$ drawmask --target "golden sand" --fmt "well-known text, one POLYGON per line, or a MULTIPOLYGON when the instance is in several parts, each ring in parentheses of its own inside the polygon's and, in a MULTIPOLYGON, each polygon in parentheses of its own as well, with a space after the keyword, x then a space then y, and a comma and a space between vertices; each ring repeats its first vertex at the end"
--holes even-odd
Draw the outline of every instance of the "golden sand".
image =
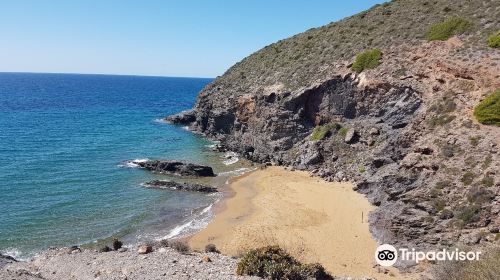
POLYGON ((239 255, 249 249, 270 245, 279 245, 303 262, 319 262, 334 276, 364 277, 368 276, 380 279, 402 279, 401 275, 394 268, 385 274, 375 267, 374 254, 377 244, 370 234, 367 219, 368 214, 373 208, 364 196, 352 190, 352 185, 348 183, 330 183, 300 171, 288 171, 280 167, 270 167, 244 175, 230 184, 231 195, 220 206, 213 221, 206 228, 190 238, 189 243, 192 248, 201 250, 209 243, 214 243, 222 253, 230 255, 239 255))

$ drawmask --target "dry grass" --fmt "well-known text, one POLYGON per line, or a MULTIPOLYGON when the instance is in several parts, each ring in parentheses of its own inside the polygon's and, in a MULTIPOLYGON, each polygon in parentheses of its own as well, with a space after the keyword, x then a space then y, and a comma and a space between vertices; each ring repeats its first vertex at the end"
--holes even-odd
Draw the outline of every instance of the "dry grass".
POLYGON ((437 267, 434 271, 434 278, 437 280, 496 280, 500 279, 500 247, 497 247, 484 254, 479 261, 466 261, 444 262, 437 267))

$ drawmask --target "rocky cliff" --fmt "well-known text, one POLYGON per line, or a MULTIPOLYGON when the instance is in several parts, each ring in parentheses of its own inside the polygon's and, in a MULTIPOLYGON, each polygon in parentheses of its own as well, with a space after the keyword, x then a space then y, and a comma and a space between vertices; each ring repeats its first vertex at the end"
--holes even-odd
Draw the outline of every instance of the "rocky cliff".
POLYGON ((371 230, 380 241, 422 247, 457 244, 498 244, 500 224, 500 159, 498 155, 500 127, 483 125, 474 120, 472 110, 482 99, 500 86, 500 51, 487 46, 487 36, 500 28, 500 6, 497 1, 435 1, 399 0, 384 4, 344 20, 311 30, 268 46, 239 62, 201 92, 193 110, 168 118, 171 122, 189 125, 192 130, 221 141, 224 148, 235 151, 254 161, 267 162, 308 170, 328 180, 348 180, 354 182, 358 191, 366 194, 372 203, 380 207, 370 215, 371 230), (464 34, 441 41, 427 41, 424 36, 430 25, 452 16, 465 18, 472 24, 464 34), (378 47, 383 53, 378 68, 357 73, 350 69, 356 54, 361 51, 378 47))

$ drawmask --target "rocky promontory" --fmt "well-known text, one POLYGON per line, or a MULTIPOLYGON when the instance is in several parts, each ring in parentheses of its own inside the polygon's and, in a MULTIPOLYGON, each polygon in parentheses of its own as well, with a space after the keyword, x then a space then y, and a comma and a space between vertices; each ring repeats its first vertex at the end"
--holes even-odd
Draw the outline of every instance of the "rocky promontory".
POLYGON ((158 173, 164 173, 183 176, 204 177, 211 177, 215 176, 212 167, 208 166, 185 162, 181 161, 169 160, 133 160, 128 162, 147 170, 158 173))
POLYGON ((218 192, 217 188, 210 186, 201 184, 189 183, 182 183, 170 181, 156 180, 154 180, 143 184, 145 185, 143 186, 150 188, 163 189, 167 189, 183 191, 197 192, 206 193, 211 193, 218 192))

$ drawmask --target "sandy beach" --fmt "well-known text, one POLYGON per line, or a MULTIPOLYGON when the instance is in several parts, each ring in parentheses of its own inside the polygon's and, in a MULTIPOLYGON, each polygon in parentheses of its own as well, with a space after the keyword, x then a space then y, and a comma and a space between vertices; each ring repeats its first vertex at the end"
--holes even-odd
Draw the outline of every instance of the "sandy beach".
POLYGON ((274 244, 279 245, 303 262, 319 262, 335 276, 361 277, 368 276, 380 279, 401 279, 401 275, 394 269, 384 275, 379 269, 374 267, 374 254, 377 244, 370 234, 367 221, 368 214, 373 208, 364 196, 352 190, 352 185, 348 183, 332 183, 310 176, 307 172, 297 171, 288 171, 280 167, 269 167, 242 176, 231 183, 229 197, 220 205, 215 218, 206 228, 189 239, 190 245, 195 249, 203 249, 206 244, 213 243, 225 254, 237 256, 249 249, 274 244))

